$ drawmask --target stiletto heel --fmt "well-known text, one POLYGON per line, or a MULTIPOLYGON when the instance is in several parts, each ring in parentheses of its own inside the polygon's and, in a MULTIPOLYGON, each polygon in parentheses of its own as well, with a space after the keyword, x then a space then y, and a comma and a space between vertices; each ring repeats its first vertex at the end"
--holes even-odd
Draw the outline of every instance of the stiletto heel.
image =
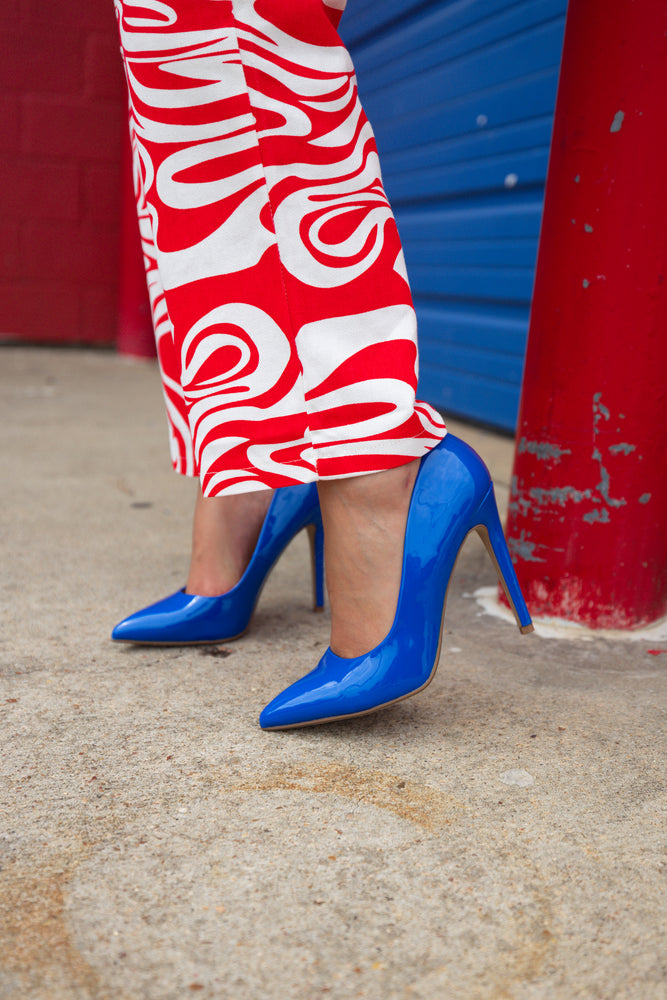
POLYGON ((435 673, 439 655, 447 590, 456 558, 467 533, 477 529, 488 546, 523 633, 531 630, 530 617, 521 596, 499 520, 489 472, 479 456, 463 442, 449 434, 421 462, 410 503, 405 534, 401 584, 394 621, 386 638, 369 653, 353 658, 340 657, 327 649, 317 668, 277 696, 261 713, 260 724, 264 729, 282 729, 333 721, 372 712, 417 693, 429 684, 435 673))
POLYGON ((177 645, 222 642, 238 637, 246 631, 265 582, 274 564, 292 539, 304 528, 312 529, 315 601, 323 600, 322 524, 316 485, 312 483, 287 487, 276 490, 269 506, 252 558, 240 581, 228 592, 216 598, 187 594, 183 589, 131 615, 116 626, 112 633, 112 640, 144 644, 177 645))
POLYGON ((496 569, 498 577, 517 622, 521 634, 528 634, 534 630, 511 559, 508 547, 502 528, 492 485, 477 511, 481 521, 476 526, 476 530, 483 542, 496 569))
POLYGON ((313 595, 313 612, 322 612, 324 608, 324 535, 321 522, 317 524, 312 524, 307 527, 310 545, 313 595))

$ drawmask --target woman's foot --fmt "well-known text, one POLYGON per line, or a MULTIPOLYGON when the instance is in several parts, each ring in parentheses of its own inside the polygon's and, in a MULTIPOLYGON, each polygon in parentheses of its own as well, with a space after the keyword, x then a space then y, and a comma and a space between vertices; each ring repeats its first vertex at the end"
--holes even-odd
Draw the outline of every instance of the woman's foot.
POLYGON ((194 518, 192 567, 188 585, 193 592, 189 593, 183 588, 127 617, 113 629, 112 638, 117 641, 159 644, 177 644, 216 643, 239 637, 247 630, 262 587, 274 563, 292 539, 304 528, 314 528, 316 590, 319 605, 323 601, 322 531, 318 497, 315 483, 286 486, 272 495, 270 491, 210 501, 199 499, 194 518))
POLYGON ((318 486, 324 528, 326 577, 331 609, 331 650, 339 656, 349 658, 367 653, 383 640, 393 624, 400 586, 405 532, 410 501, 419 466, 419 459, 387 471, 351 478, 321 481, 318 486))
POLYGON ((254 552, 264 519, 273 495, 272 489, 219 497, 203 497, 200 488, 196 502, 193 523, 191 563, 185 590, 187 594, 214 597, 224 594, 238 583, 246 569, 254 552))

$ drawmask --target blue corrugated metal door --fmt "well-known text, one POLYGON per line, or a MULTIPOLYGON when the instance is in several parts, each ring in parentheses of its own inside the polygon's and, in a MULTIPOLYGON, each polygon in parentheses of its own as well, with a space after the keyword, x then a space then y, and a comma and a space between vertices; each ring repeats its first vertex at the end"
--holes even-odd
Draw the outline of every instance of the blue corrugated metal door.
POLYGON ((403 243, 420 325, 420 394, 443 411, 510 430, 515 428, 566 6, 566 0, 449 0, 349 0, 340 30, 355 60, 362 100, 376 132, 385 185, 394 208, 403 243))

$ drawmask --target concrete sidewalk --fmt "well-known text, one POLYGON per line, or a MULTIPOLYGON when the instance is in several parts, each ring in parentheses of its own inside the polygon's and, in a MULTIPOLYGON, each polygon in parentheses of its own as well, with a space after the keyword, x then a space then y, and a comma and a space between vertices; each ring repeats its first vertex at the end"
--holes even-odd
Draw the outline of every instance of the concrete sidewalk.
MULTIPOLYGON (((657 1000, 667 997, 664 718, 667 660, 647 643, 528 638, 480 610, 471 592, 494 581, 494 570, 477 540, 467 542, 451 585, 440 669, 429 690, 386 711, 350 722, 283 733, 262 733, 257 714, 275 693, 314 666, 327 641, 327 616, 312 615, 305 536, 297 538, 268 581, 249 635, 223 648, 136 648, 112 645, 107 636, 117 619, 182 585, 187 564, 193 485, 170 472, 159 382, 154 366, 87 351, 7 348, 0 350, 2 590, 0 626, 0 998, 6 1000, 173 1000, 193 996, 238 1000, 391 1000, 398 998, 457 1000, 657 1000)), ((513 445, 501 436, 462 430, 489 463, 505 500, 513 445)))

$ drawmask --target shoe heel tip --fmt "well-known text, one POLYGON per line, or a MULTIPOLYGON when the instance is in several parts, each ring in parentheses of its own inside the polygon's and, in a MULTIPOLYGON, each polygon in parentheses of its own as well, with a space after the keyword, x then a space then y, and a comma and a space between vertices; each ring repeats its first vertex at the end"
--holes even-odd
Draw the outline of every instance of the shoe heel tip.
POLYGON ((520 625, 519 627, 521 634, 531 634, 534 630, 534 626, 532 622, 528 623, 530 624, 524 625, 520 625))

